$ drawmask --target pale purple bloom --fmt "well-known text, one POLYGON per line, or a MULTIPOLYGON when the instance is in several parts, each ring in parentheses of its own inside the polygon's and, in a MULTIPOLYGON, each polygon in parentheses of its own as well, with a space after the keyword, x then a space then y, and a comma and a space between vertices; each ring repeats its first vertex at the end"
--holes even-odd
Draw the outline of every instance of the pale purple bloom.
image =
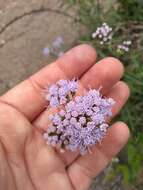
POLYGON ((65 107, 67 112, 71 112, 74 111, 75 105, 76 105, 74 101, 71 100, 66 106, 67 107, 65 107))
POLYGON ((96 125, 103 124, 101 123, 105 122, 105 118, 103 114, 101 113, 97 113, 99 114, 94 114, 91 116, 92 120, 95 124, 96 125))
POLYGON ((50 133, 52 133, 56 131, 56 127, 54 125, 50 125, 48 128, 47 132, 50 133))
POLYGON ((73 80, 69 81, 71 80, 60 80, 55 84, 51 85, 48 89, 45 90, 45 94, 46 100, 48 100, 50 103, 51 107, 57 107, 57 106, 65 104, 69 102, 71 98, 72 97, 74 96, 77 90, 78 86, 77 81, 73 79, 73 80))
POLYGON ((66 113, 64 110, 61 110, 59 113, 60 116, 64 117, 66 113))
POLYGON ((52 120, 53 124, 56 125, 60 125, 61 123, 61 119, 60 115, 56 114, 55 114, 52 120))
POLYGON ((75 125, 77 124, 77 119, 73 117, 70 119, 70 124, 75 125))
POLYGON ((71 114, 70 113, 66 113, 65 116, 66 119, 70 119, 71 118, 71 114))
POLYGON ((50 48, 49 47, 45 47, 43 50, 43 54, 46 56, 49 56, 50 52, 50 48))
POLYGON ((75 102, 78 103, 82 101, 82 98, 80 96, 76 96, 75 98, 75 102))
POLYGON ((62 79, 58 81, 57 84, 62 87, 63 86, 68 86, 68 80, 67 80, 62 79))
POLYGON ((128 52, 130 49, 130 45, 131 47, 132 42, 128 40, 129 41, 123 41, 121 45, 120 43, 117 47, 117 51, 120 52, 128 52))
POLYGON ((58 94, 58 89, 57 85, 52 85, 49 89, 49 94, 52 96, 54 96, 58 94))
POLYGON ((64 53, 62 50, 61 52, 62 48, 63 44, 64 46, 64 39, 60 36, 59 36, 52 42, 52 44, 48 46, 50 47, 45 47, 43 50, 43 55, 48 56, 51 54, 52 55, 56 56, 57 57, 61 57, 64 53))
POLYGON ((78 112, 74 110, 74 111, 71 112, 72 117, 78 117, 79 113, 78 115, 78 112))
POLYGON ((59 104, 58 98, 53 96, 53 97, 50 98, 50 106, 53 107, 57 107, 59 104))
POLYGON ((87 117, 88 116, 92 116, 94 112, 92 109, 87 109, 86 112, 87 117))
POLYGON ((76 80, 75 79, 70 81, 69 82, 68 87, 71 92, 76 92, 78 88, 78 84, 76 80))
POLYGON ((105 135, 105 131, 102 130, 94 125, 92 126, 90 125, 86 127, 80 127, 72 126, 72 124, 69 128, 69 131, 68 128, 66 132, 64 132, 68 135, 66 136, 70 136, 69 141, 69 143, 66 148, 72 151, 74 151, 79 150, 82 155, 86 153, 87 152, 89 147, 94 145, 99 142, 103 139, 105 135))
POLYGON ((83 115, 83 117, 80 117, 79 120, 80 124, 84 125, 86 123, 86 119, 83 115))
MULTIPOLYGON (((48 128, 47 132, 44 135, 45 140, 51 145, 60 147, 63 149, 67 149, 73 151, 78 151, 82 154, 85 154, 90 148, 92 146, 102 141, 102 140, 106 134, 107 130, 109 126, 106 122, 106 118, 112 114, 111 109, 116 102, 111 98, 103 98, 99 90, 91 89, 82 96, 78 96, 66 102, 58 113, 53 114, 51 118, 51 124, 48 128)), ((52 99, 52 106, 53 104, 53 98, 58 98, 58 104, 60 104, 60 98, 63 97, 63 94, 67 96, 70 92, 70 96, 77 91, 78 87, 77 81, 73 80, 70 81, 66 80, 61 80, 56 83, 56 86, 50 87, 51 91, 50 97, 51 95, 50 104, 52 99), (55 96, 57 89, 58 86, 58 96, 55 96), (62 92, 59 93, 60 87, 62 92), (66 93, 66 89, 69 88, 66 93), (64 88, 64 92, 63 89, 61 89, 64 88)), ((57 105, 57 100, 56 103, 57 105)))
POLYGON ((99 126, 100 130, 106 132, 108 127, 109 127, 109 125, 105 123, 104 123, 99 126))
POLYGON ((53 48, 58 49, 61 47, 62 44, 63 46, 64 42, 64 41, 62 37, 60 36, 58 37, 53 41, 52 46, 53 48))
POLYGON ((67 95, 67 94, 69 90, 67 86, 64 86, 59 88, 58 93, 59 97, 61 97, 67 95))
POLYGON ((112 29, 107 23, 103 23, 100 28, 99 26, 93 34, 92 32, 92 38, 95 39, 95 38, 100 40, 100 43, 101 45, 105 43, 110 41, 112 38, 112 29))
POLYGON ((63 126, 68 126, 70 123, 71 122, 67 119, 64 119, 63 122, 63 126))

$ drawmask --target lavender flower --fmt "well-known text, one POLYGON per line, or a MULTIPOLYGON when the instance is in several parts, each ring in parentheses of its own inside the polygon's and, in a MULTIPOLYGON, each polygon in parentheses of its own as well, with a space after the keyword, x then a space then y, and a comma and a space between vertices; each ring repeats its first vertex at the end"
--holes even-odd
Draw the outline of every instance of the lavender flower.
POLYGON ((48 56, 51 54, 52 55, 56 56, 57 57, 61 57, 64 53, 65 52, 61 51, 61 48, 64 44, 64 39, 60 36, 58 36, 52 43, 49 47, 45 47, 43 50, 43 55, 48 56))
POLYGON ((52 46, 54 49, 59 49, 61 46, 62 45, 64 44, 64 41, 62 37, 60 36, 59 36, 53 41, 52 46))
POLYGON ((71 80, 60 80, 55 84, 52 85, 47 89, 46 90, 47 93, 48 91, 48 95, 46 92, 46 100, 48 100, 50 102, 50 106, 53 107, 57 107, 57 106, 65 104, 71 100, 71 99, 75 94, 78 88, 78 85, 76 80, 74 78, 73 80, 69 81, 71 80))
POLYGON ((50 51, 49 47, 45 47, 43 50, 43 54, 46 56, 49 56, 50 52, 50 51))
POLYGON ((95 39, 95 38, 100 40, 100 43, 101 45, 105 43, 110 41, 112 38, 112 28, 110 27, 109 26, 107 23, 103 23, 101 27, 98 27, 96 31, 93 33, 92 34, 92 38, 95 39))
POLYGON ((132 43, 130 40, 126 40, 124 41, 120 44, 115 44, 112 40, 113 35, 113 31, 112 27, 110 27, 107 23, 103 23, 100 27, 97 28, 95 32, 92 33, 92 38, 98 40, 101 45, 106 44, 110 45, 109 46, 109 50, 111 48, 113 48, 111 49, 116 48, 117 53, 121 54, 121 55, 127 52, 129 52, 130 48, 130 47, 132 43))
MULTIPOLYGON (((111 109, 115 103, 113 99, 109 98, 102 97, 102 96, 99 90, 91 89, 82 96, 78 96, 76 97, 72 96, 72 99, 68 100, 59 112, 54 114, 50 116, 51 124, 48 128, 47 132, 44 134, 44 138, 50 146, 55 146, 73 151, 79 151, 82 155, 88 152, 91 146, 95 145, 100 142, 101 142, 105 135, 109 126, 106 122, 106 118, 112 114, 111 109)), ((50 104, 53 97, 60 100, 59 89, 64 87, 64 94, 66 98, 70 94, 77 92, 77 81, 73 80, 69 81, 65 80, 60 80, 54 85, 49 88, 50 93, 48 97, 50 97, 50 104), (58 90, 58 95, 56 94, 58 90)), ((58 105, 60 104, 58 101, 58 105)))
POLYGON ((129 49, 130 45, 131 47, 132 42, 128 40, 129 41, 123 41, 123 43, 118 45, 117 48, 117 52, 124 52, 122 53, 127 52, 129 51, 129 49))

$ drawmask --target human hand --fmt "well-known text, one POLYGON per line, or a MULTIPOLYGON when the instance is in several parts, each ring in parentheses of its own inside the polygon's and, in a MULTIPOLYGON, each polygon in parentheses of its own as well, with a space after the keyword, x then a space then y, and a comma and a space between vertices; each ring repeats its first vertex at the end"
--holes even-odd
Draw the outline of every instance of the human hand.
POLYGON ((105 167, 109 162, 122 148, 126 143, 129 136, 129 131, 127 125, 121 122, 114 123, 108 130, 107 135, 101 144, 92 149, 92 154, 81 156, 77 153, 72 153, 68 151, 61 153, 55 150, 44 142, 42 134, 47 125, 47 120, 48 110, 45 109, 47 103, 41 93, 45 86, 55 82, 60 79, 78 77, 80 81, 82 88, 86 88, 89 86, 96 89, 102 86, 102 93, 114 99, 116 103, 113 109, 113 117, 117 114, 125 103, 129 95, 129 90, 127 86, 124 82, 119 81, 123 74, 124 69, 121 63, 116 58, 106 58, 95 64, 96 54, 94 49, 87 45, 81 45, 74 48, 53 63, 47 66, 37 73, 0 97, 0 189, 3 190, 51 190, 87 190, 92 178, 97 176, 105 167))

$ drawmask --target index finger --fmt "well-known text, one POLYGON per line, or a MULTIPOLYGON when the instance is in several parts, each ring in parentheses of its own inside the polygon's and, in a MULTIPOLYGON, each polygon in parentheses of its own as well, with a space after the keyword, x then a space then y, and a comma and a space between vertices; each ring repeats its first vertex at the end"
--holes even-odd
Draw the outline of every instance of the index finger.
POLYGON ((80 78, 84 72, 90 68, 94 63, 96 58, 96 53, 94 49, 90 46, 88 45, 79 45, 66 53, 60 58, 58 60, 42 69, 28 79, 18 85, 14 88, 9 91, 0 98, 1 100, 2 101, 14 107, 22 113, 31 121, 34 119, 44 110, 46 103, 41 93, 42 89, 47 85, 51 84, 60 79, 67 78, 71 79, 75 77, 80 78))

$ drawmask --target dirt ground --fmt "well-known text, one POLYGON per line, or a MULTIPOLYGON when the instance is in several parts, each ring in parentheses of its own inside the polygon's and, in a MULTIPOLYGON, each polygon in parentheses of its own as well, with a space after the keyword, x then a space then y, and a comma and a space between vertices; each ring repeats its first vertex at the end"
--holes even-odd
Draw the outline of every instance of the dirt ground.
POLYGON ((64 38, 66 49, 74 45, 75 41, 79 37, 81 28, 78 24, 74 23, 72 15, 73 15, 73 11, 68 11, 68 13, 64 10, 64 6, 62 5, 62 1, 58 0, 19 0, 1 0, 0 3, 0 94, 4 93, 5 91, 35 72, 55 58, 53 57, 48 57, 44 56, 42 52, 45 47, 49 46, 56 37, 60 36, 64 38))

